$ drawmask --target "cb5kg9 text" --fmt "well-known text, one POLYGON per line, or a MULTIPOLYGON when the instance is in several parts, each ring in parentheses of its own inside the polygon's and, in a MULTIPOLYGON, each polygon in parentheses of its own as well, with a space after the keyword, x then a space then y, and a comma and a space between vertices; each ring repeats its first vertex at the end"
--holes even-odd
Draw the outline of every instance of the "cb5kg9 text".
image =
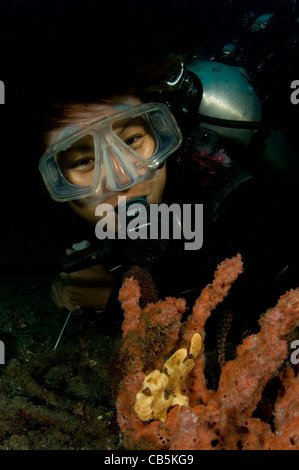
POLYGON ((192 464, 193 462, 193 456, 191 455, 178 455, 158 454, 153 454, 148 457, 148 462, 149 464, 160 465, 166 465, 170 464, 171 465, 176 464, 180 465, 185 464, 192 464))

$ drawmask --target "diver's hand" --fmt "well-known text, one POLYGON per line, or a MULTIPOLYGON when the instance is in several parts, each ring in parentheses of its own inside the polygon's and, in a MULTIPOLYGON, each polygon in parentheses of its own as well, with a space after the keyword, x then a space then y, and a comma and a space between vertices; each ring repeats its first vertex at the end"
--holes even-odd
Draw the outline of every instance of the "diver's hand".
POLYGON ((57 275, 51 287, 51 297, 57 307, 61 309, 65 308, 72 312, 80 310, 82 308, 90 308, 98 310, 101 310, 105 308, 110 296, 113 286, 113 276, 106 270, 104 266, 101 265, 95 266, 69 274, 61 273, 57 275))

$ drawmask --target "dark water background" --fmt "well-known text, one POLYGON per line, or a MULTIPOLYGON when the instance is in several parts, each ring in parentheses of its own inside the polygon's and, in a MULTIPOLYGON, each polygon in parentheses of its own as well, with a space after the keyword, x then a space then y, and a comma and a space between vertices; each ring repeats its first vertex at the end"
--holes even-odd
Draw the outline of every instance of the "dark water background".
MULTIPOLYGON (((1 3, 0 20, 0 78, 5 84, 6 104, 0 107, 2 218, 1 238, 10 256, 22 257, 17 249, 25 244, 37 251, 41 244, 49 250, 57 248, 57 239, 52 234, 59 229, 59 206, 51 201, 44 188, 37 167, 41 151, 39 146, 33 117, 35 112, 36 98, 30 85, 34 76, 35 82, 39 74, 39 60, 57 32, 72 15, 88 5, 98 2, 87 0, 65 1, 7 0, 1 3)), ((167 42, 170 33, 191 39, 192 46, 203 52, 206 58, 244 67, 248 71, 262 104, 264 120, 278 121, 286 124, 285 132, 297 151, 299 146, 296 130, 287 128, 287 124, 299 121, 299 105, 295 106, 290 103, 290 83, 299 78, 299 6, 297 0, 269 0, 261 2, 257 0, 231 0, 206 2, 195 0, 154 2, 142 2, 144 13, 142 24, 127 25, 136 29, 136 35, 145 30, 149 37, 158 29, 167 42)), ((55 69, 55 57, 50 57, 48 74, 61 73, 55 69)), ((113 17, 108 20, 113 35, 113 17)), ((109 48, 109 36, 104 46, 109 48)))

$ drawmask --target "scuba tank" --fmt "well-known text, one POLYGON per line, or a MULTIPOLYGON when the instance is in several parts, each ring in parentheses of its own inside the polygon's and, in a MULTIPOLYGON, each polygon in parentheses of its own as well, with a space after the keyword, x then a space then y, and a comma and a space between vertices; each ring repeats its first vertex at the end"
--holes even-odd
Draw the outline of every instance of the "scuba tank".
MULTIPOLYGON (((234 67, 215 62, 200 61, 187 69, 198 76, 202 84, 203 90, 202 98, 198 109, 199 115, 203 115, 207 117, 233 121, 241 121, 240 125, 242 126, 242 121, 249 122, 257 122, 261 120, 261 107, 260 102, 252 86, 248 75, 244 68, 234 67)), ((221 139, 227 139, 242 145, 249 145, 255 130, 229 127, 220 127, 220 125, 205 123, 202 118, 200 126, 216 132, 221 139)))
POLYGON ((299 161, 298 156, 282 132, 283 129, 298 127, 298 123, 288 124, 281 122, 266 122, 262 121, 261 105, 258 97, 253 87, 249 76, 244 68, 231 66, 217 62, 194 59, 179 76, 179 80, 168 82, 170 92, 168 100, 171 108, 181 127, 185 139, 192 152, 200 152, 201 148, 205 148, 215 142, 227 149, 233 149, 235 161, 265 182, 292 192, 297 196, 299 189, 298 181, 299 167, 299 161), (193 130, 190 138, 190 129, 193 130))

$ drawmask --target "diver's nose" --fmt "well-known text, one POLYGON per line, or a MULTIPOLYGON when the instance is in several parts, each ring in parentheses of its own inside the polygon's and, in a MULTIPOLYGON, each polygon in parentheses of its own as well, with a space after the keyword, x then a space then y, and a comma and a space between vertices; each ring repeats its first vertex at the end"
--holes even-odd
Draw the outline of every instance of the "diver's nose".
POLYGON ((130 163, 126 161, 125 155, 120 156, 118 151, 112 146, 107 146, 103 153, 103 158, 101 170, 101 188, 103 192, 112 191, 119 191, 131 187, 134 183, 134 178, 130 169, 130 163))
POLYGON ((110 161, 112 171, 114 175, 114 179, 116 183, 120 188, 124 188, 129 186, 130 185, 134 182, 133 179, 128 172, 128 168, 127 170, 124 165, 117 156, 112 150, 108 150, 110 161))

